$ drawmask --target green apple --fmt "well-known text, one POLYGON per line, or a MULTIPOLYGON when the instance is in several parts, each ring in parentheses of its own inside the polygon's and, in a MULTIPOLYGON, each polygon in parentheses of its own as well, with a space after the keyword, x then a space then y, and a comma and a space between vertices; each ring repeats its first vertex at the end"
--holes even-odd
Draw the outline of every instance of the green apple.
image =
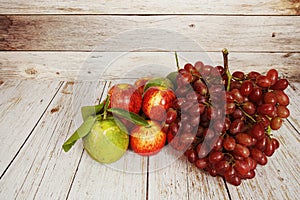
POLYGON ((110 163, 114 162, 118 160, 123 156, 127 149, 129 144, 129 137, 126 130, 124 128, 120 128, 114 119, 104 119, 106 120, 96 121, 91 130, 89 134, 83 138, 83 145, 88 154, 95 160, 101 163, 110 163))

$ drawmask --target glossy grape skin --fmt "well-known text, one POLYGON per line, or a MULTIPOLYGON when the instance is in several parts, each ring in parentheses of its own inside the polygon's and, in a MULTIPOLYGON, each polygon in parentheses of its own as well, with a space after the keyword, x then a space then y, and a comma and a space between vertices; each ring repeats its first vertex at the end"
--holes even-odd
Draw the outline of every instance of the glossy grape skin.
POLYGON ((268 140, 267 136, 262 137, 260 140, 259 140, 256 142, 255 147, 259 150, 264 151, 266 147, 267 143, 267 138, 268 140))
POLYGON ((228 136, 224 138, 223 141, 222 146, 223 144, 224 149, 226 149, 228 151, 233 151, 236 145, 236 142, 234 138, 230 136, 228 136))
POLYGON ((277 99, 276 95, 272 92, 267 92, 266 94, 265 92, 263 99, 264 99, 264 103, 269 104, 271 104, 275 106, 277 103, 277 99))
POLYGON ((283 78, 283 79, 276 80, 278 81, 273 85, 272 85, 271 89, 276 90, 284 90, 288 87, 289 83, 288 80, 283 78))
POLYGON ((252 170, 256 169, 257 164, 256 160, 252 159, 254 158, 248 157, 246 158, 245 159, 245 163, 246 161, 248 165, 250 170, 252 170))
POLYGON ((262 98, 263 94, 261 89, 257 87, 255 87, 249 95, 249 99, 253 102, 259 102, 262 98))
POLYGON ((257 77, 256 80, 256 84, 261 87, 263 88, 267 88, 271 86, 271 81, 267 76, 261 75, 257 77))
POLYGON ((176 110, 172 109, 174 108, 169 108, 167 111, 166 118, 165 122, 168 124, 170 124, 174 122, 175 122, 176 118, 177 118, 177 114, 176 110))
POLYGON ((271 129, 273 130, 277 130, 281 127, 283 122, 282 118, 278 117, 274 117, 276 118, 272 118, 270 125, 271 129))
POLYGON ((245 112, 250 115, 252 115, 256 113, 256 106, 251 102, 244 102, 242 107, 245 112))
POLYGON ((237 143, 241 144, 245 146, 252 146, 253 142, 252 136, 246 133, 239 133, 235 136, 237 143))
POLYGON ((249 72, 247 75, 247 79, 253 80, 257 80, 255 79, 260 75, 262 75, 258 72, 252 71, 253 72, 249 72))
POLYGON ((231 92, 233 97, 236 102, 241 103, 245 100, 244 99, 239 89, 233 89, 231 92))
POLYGON ((224 160, 222 160, 220 161, 215 164, 215 168, 218 174, 219 175, 223 176, 225 172, 229 169, 230 165, 228 161, 224 160))
POLYGON ((211 151, 208 157, 210 163, 215 164, 222 160, 224 158, 224 154, 222 152, 218 151, 211 151))
POLYGON ((278 78, 278 71, 275 69, 272 69, 268 70, 268 71, 266 75, 267 78, 271 81, 271 85, 273 85, 277 82, 278 78))
POLYGON ((229 176, 225 177, 225 180, 229 183, 235 186, 239 186, 241 183, 241 178, 236 175, 232 175, 234 176, 229 176))
POLYGON ((271 139, 269 138, 268 138, 265 150, 264 149, 264 154, 269 157, 273 155, 276 149, 271 139))
POLYGON ((275 90, 273 91, 277 98, 277 100, 279 104, 280 105, 285 106, 289 105, 289 98, 283 91, 279 90, 275 90))
POLYGON ((200 169, 203 169, 207 167, 209 163, 207 158, 203 158, 201 159, 197 159, 195 162, 195 166, 200 169))
POLYGON ((235 149, 234 147, 233 153, 237 155, 237 156, 241 156, 241 157, 245 158, 249 157, 250 153, 249 149, 246 147, 240 144, 236 144, 235 149))
POLYGON ((244 126, 244 122, 242 120, 238 119, 235 120, 231 123, 229 131, 230 131, 230 133, 234 135, 240 132, 241 132, 241 131, 244 126))
POLYGON ((278 106, 277 107, 277 113, 278 117, 282 118, 286 118, 290 116, 290 112, 288 108, 286 106, 282 106, 280 105, 278 106))
POLYGON ((257 108, 257 110, 258 114, 263 115, 272 116, 272 115, 275 110, 275 106, 271 104, 263 104, 257 108))
POLYGON ((208 93, 208 89, 206 85, 199 79, 200 80, 196 80, 193 84, 193 87, 196 92, 203 96, 204 96, 208 93))
POLYGON ((190 163, 194 163, 197 159, 197 154, 195 150, 187 150, 186 155, 188 159, 188 160, 190 163))
POLYGON ((267 164, 268 157, 273 155, 275 151, 279 146, 278 140, 270 136, 269 128, 279 129, 282 123, 282 119, 287 118, 290 114, 288 109, 289 101, 288 96, 282 91, 288 87, 288 80, 278 78, 278 71, 275 69, 270 69, 265 75, 258 72, 251 72, 246 75, 241 71, 233 72, 233 78, 229 80, 222 66, 213 67, 200 61, 193 64, 186 64, 179 74, 189 77, 188 73, 192 74, 192 78, 187 85, 179 86, 178 93, 183 100, 179 100, 173 108, 177 113, 177 119, 170 124, 168 128, 169 132, 178 132, 177 128, 181 127, 179 135, 194 129, 197 132, 196 137, 189 148, 187 156, 188 160, 194 164, 198 168, 206 171, 212 176, 223 176, 228 183, 235 185, 241 184, 242 179, 250 179, 255 177, 255 171, 257 164, 263 165, 267 164), (221 83, 215 78, 220 76, 226 89, 228 81, 230 81, 230 88, 223 97, 219 96, 221 83), (227 111, 224 113, 220 113, 221 107, 227 111), (188 102, 198 102, 199 105, 192 104, 188 102))
POLYGON ((250 150, 252 158, 257 161, 257 163, 261 165, 265 165, 267 163, 267 159, 264 153, 261 151, 255 148, 251 148, 251 150, 250 150))
POLYGON ((240 71, 236 71, 232 73, 232 75, 233 79, 238 80, 244 80, 245 76, 244 72, 240 71))
POLYGON ((248 163, 244 161, 239 161, 238 159, 235 163, 234 168, 238 173, 242 175, 246 175, 250 170, 248 163))
POLYGON ((252 81, 247 80, 245 81, 241 84, 240 91, 240 92, 243 96, 247 96, 252 92, 253 88, 253 84, 252 81))
POLYGON ((272 142, 274 147, 276 148, 274 149, 278 149, 280 145, 279 141, 275 138, 272 138, 271 141, 272 142))

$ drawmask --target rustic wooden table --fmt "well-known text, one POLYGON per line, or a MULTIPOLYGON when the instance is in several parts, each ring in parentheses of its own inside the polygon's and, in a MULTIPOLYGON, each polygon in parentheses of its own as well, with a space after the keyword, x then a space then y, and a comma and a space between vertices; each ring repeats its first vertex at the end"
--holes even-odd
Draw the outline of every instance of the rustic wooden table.
MULTIPOLYGON (((222 0, 216 1, 176 0, 154 1, 110 0, 47 1, 1 0, 0 13, 0 182, 0 199, 277 199, 299 199, 300 165, 299 135, 300 127, 299 119, 300 71, 300 2, 296 0, 222 0), (221 50, 226 46, 230 51, 230 63, 232 70, 239 69, 245 71, 255 70, 263 72, 270 68, 276 68, 291 81, 287 92, 291 101, 289 107, 291 114, 279 131, 274 132, 274 136, 279 139, 281 147, 269 160, 267 166, 257 168, 255 179, 244 181, 238 188, 228 184, 221 178, 214 178, 198 170, 182 157, 166 167, 153 172, 149 170, 159 165, 159 161, 141 157, 133 163, 129 156, 124 158, 123 169, 137 168, 142 172, 137 174, 119 171, 93 161, 84 151, 79 141, 68 154, 61 150, 62 144, 78 126, 80 121, 80 106, 96 104, 104 97, 110 85, 120 81, 117 75, 120 69, 131 71, 133 66, 141 65, 147 59, 157 58, 165 65, 174 65, 175 61, 169 53, 152 50, 132 52, 123 59, 120 67, 103 74, 103 70, 118 51, 125 52, 132 50, 129 41, 112 41, 109 48, 103 48, 91 54, 99 44, 124 31, 128 31, 128 40, 141 36, 133 30, 143 28, 162 29, 178 33, 197 42, 215 64, 222 64, 221 50), (93 61, 86 65, 86 60, 93 61)), ((189 50, 189 44, 179 40, 174 42, 167 51, 179 51, 179 55, 186 56, 193 62, 198 61, 200 53, 195 50, 189 50)), ((161 41, 170 40, 169 35, 164 35, 161 41)), ((150 69, 145 74, 152 73, 150 69)))

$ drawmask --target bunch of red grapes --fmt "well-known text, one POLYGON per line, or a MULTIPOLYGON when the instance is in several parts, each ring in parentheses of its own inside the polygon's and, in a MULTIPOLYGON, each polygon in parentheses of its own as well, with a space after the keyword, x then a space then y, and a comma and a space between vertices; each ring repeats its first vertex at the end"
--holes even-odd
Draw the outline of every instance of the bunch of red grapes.
POLYGON ((230 75, 228 68, 227 54, 223 52, 224 58, 224 67, 206 65, 199 61, 194 64, 186 64, 183 69, 179 69, 176 79, 177 84, 175 91, 177 98, 167 113, 166 125, 168 129, 167 139, 170 145, 177 150, 184 150, 186 156, 189 162, 193 163, 198 168, 206 171, 213 176, 221 176, 229 183, 235 185, 240 185, 242 179, 251 179, 255 177, 255 171, 257 164, 262 165, 266 165, 268 159, 279 146, 278 140, 271 135, 271 130, 278 130, 281 126, 284 118, 289 117, 289 111, 287 107, 289 104, 289 99, 284 91, 288 86, 288 81, 284 78, 279 78, 277 70, 271 69, 264 75, 257 72, 251 72, 246 74, 240 71, 236 71, 230 75))

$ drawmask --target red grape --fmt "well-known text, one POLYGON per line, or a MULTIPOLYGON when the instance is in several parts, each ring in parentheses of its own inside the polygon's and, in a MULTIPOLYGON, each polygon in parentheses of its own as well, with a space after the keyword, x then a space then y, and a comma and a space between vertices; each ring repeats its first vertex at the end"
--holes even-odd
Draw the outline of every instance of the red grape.
POLYGON ((277 81, 271 88, 271 89, 278 90, 285 90, 288 86, 289 84, 287 79, 281 79, 277 80, 277 81))
POLYGON ((240 144, 236 144, 235 149, 234 147, 233 153, 237 155, 238 156, 242 156, 240 157, 247 158, 250 154, 250 152, 248 148, 247 147, 240 144))

